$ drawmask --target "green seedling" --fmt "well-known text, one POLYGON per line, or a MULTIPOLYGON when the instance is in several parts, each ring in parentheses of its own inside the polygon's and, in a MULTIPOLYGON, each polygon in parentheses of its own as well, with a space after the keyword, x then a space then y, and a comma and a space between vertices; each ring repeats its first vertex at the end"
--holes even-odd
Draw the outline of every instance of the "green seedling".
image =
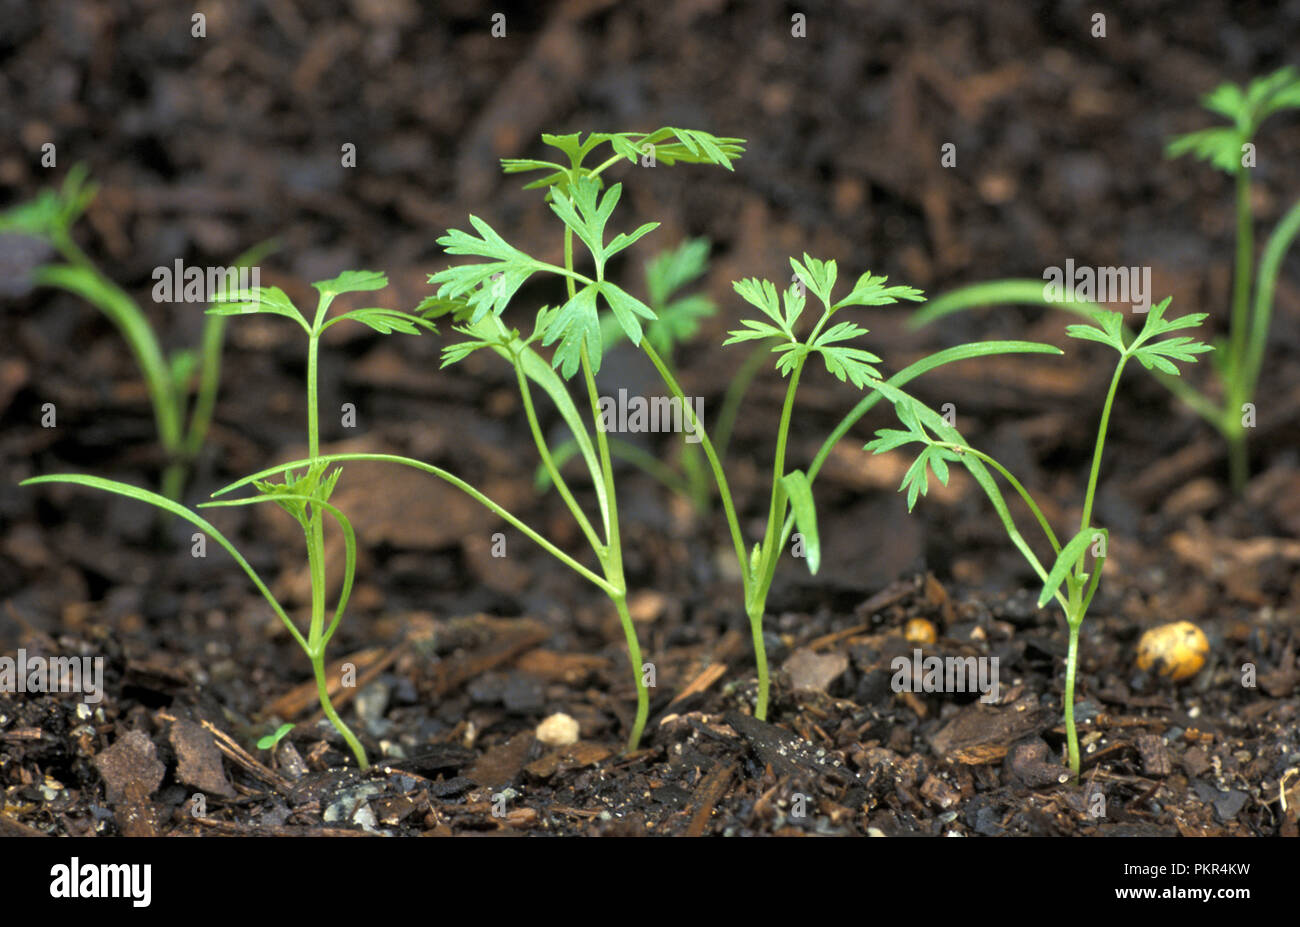
MULTIPOLYGON (((742 580, 745 612, 750 624, 758 682, 755 716, 766 721, 770 690, 770 681, 763 630, 766 604, 778 562, 797 527, 796 551, 805 559, 809 571, 815 574, 820 566, 821 548, 811 484, 836 444, 880 398, 879 357, 850 344, 868 330, 849 320, 830 325, 833 315, 848 307, 884 307, 900 300, 920 301, 922 294, 908 286, 887 286, 887 277, 864 273, 849 293, 839 300, 832 299, 838 271, 836 261, 814 259, 805 254, 802 261, 790 258, 794 283, 781 294, 771 281, 748 279, 733 283, 736 293, 763 313, 763 319, 745 319, 723 344, 758 341, 777 355, 776 370, 789 381, 777 433, 764 538, 748 549, 735 514, 735 507, 720 459, 702 424, 697 427, 723 503, 742 580), (795 397, 806 362, 816 354, 828 372, 841 381, 870 391, 832 431, 806 470, 786 470, 786 448, 795 413, 795 397), (802 339, 797 333, 809 290, 821 303, 821 316, 802 339)), ((929 370, 957 360, 1003 353, 1059 353, 1057 348, 1027 342, 992 342, 958 346, 916 362, 889 380, 897 388, 929 370)), ((658 369, 675 396, 683 395, 670 371, 661 362, 658 369)))
POLYGON ((1115 349, 1119 355, 1102 411, 1078 531, 1062 545, 1040 507, 1018 479, 992 457, 970 446, 953 425, 929 407, 886 383, 877 387, 893 405, 904 430, 882 428, 865 448, 876 455, 916 442, 923 449, 906 473, 899 491, 906 491, 909 511, 928 490, 931 472, 946 486, 951 462, 964 465, 989 498, 1009 538, 1043 583, 1037 604, 1041 608, 1054 598, 1064 612, 1069 634, 1064 699, 1069 766, 1077 779, 1081 767, 1074 716, 1074 694, 1079 632, 1100 582, 1107 551, 1108 531, 1092 523, 1093 505, 1111 413, 1121 376, 1129 359, 1135 359, 1145 368, 1178 377, 1177 362, 1196 362, 1196 355, 1213 349, 1187 336, 1161 337, 1172 332, 1200 326, 1207 314, 1192 314, 1169 320, 1163 315, 1170 302, 1168 298, 1150 310, 1140 331, 1134 337, 1126 334, 1122 312, 1093 311, 1091 323, 1067 326, 1067 334, 1073 338, 1099 342, 1115 349), (1019 532, 990 468, 1005 479, 1027 506, 1052 549, 1054 560, 1046 568, 1019 532))
MULTIPOLYGON (((368 271, 348 271, 333 279, 313 284, 320 296, 311 323, 279 287, 261 287, 229 293, 209 312, 219 316, 258 313, 287 317, 301 326, 308 339, 306 378, 308 458, 252 475, 213 495, 219 495, 251 483, 257 491, 256 496, 203 503, 200 508, 275 503, 295 519, 304 532, 311 585, 311 611, 307 633, 303 634, 257 573, 230 540, 200 514, 164 496, 128 484, 82 474, 45 475, 26 480, 21 484, 69 483, 110 492, 145 502, 190 522, 225 548, 243 569, 312 664, 322 711, 341 735, 363 770, 370 766, 361 743, 337 713, 330 698, 325 668, 326 650, 343 617, 352 587, 356 565, 356 536, 348 518, 329 501, 342 469, 330 465, 347 460, 390 459, 383 455, 319 455, 318 380, 319 339, 325 330, 341 321, 359 322, 385 335, 394 332, 418 335, 421 329, 436 331, 432 323, 421 317, 388 308, 361 308, 328 317, 334 298, 345 293, 375 291, 388 286, 385 274, 368 271), (343 579, 332 616, 326 625, 327 576, 324 543, 326 514, 336 522, 344 537, 345 557, 343 579), (284 473, 283 482, 272 482, 268 477, 284 473)), ((392 458, 423 468, 419 462, 392 458)))
MULTIPOLYGON (((733 284, 741 296, 761 309, 770 322, 753 321, 728 342, 776 339, 777 369, 791 379, 779 430, 765 540, 747 549, 718 447, 681 388, 674 370, 650 337, 642 337, 641 318, 654 322, 654 312, 604 281, 604 263, 609 253, 651 230, 653 223, 601 246, 604 224, 617 201, 617 186, 600 201, 590 179, 621 159, 646 161, 647 145, 653 145, 660 163, 671 159, 715 163, 728 168, 741 151, 742 141, 665 129, 648 136, 543 136, 545 141, 566 151, 572 164, 566 168, 553 162, 505 162, 508 171, 546 168, 552 172, 529 186, 546 187, 554 210, 566 223, 565 268, 551 268, 512 249, 479 220, 471 218, 482 238, 476 242, 455 231, 443 241, 449 251, 492 258, 491 263, 451 269, 431 279, 443 284, 438 297, 468 296, 476 318, 489 318, 532 272, 545 269, 565 276, 570 299, 557 311, 542 309, 529 342, 559 343, 553 362, 567 378, 582 367, 594 416, 599 457, 591 452, 584 425, 564 409, 568 393, 550 392, 579 444, 598 495, 607 535, 618 530, 607 438, 598 413, 592 370, 598 367, 603 335, 595 310, 597 293, 603 294, 622 333, 647 356, 687 418, 709 465, 735 550, 754 642, 759 688, 755 716, 765 720, 770 686, 761 622, 777 562, 798 521, 806 563, 815 572, 821 558, 811 484, 836 443, 881 397, 875 392, 863 398, 828 437, 806 472, 784 470, 785 446, 792 420, 794 393, 805 361, 818 353, 831 374, 858 387, 874 386, 874 355, 846 343, 867 331, 848 321, 826 328, 831 315, 845 307, 883 305, 920 296, 909 287, 885 287, 885 278, 864 273, 850 294, 837 302, 830 302, 836 274, 834 261, 793 261, 798 291, 783 313, 773 285, 753 280, 733 284), (793 332, 804 301, 803 289, 810 289, 823 301, 823 317, 802 343, 793 332), (582 239, 593 253, 594 278, 573 271, 572 237, 582 239), (617 153, 588 174, 581 166, 586 154, 607 140, 617 153)), ((612 559, 619 545, 611 541, 604 547, 561 481, 537 426, 526 387, 529 353, 525 342, 517 367, 525 404, 544 465, 588 537, 613 585, 622 589, 621 560, 612 559)), ((1004 353, 1061 353, 1054 347, 1026 342, 1001 341, 957 346, 915 363, 890 380, 897 387, 933 368, 961 359, 1004 353)), ((742 379, 719 419, 719 430, 729 434, 743 390, 768 352, 760 347, 742 367, 742 379)), ((481 320, 463 329, 479 340, 450 348, 448 358, 457 361, 464 351, 489 345, 505 356, 512 356, 497 336, 484 336, 481 320)), ((625 618, 630 652, 635 645, 635 632, 625 618)))
POLYGON ((257 748, 265 750, 273 749, 295 726, 290 723, 282 723, 275 731, 260 738, 257 742, 257 748))
MULTIPOLYGON (((202 448, 211 423, 219 389, 225 320, 217 315, 207 319, 197 348, 165 353, 145 314, 130 296, 99 270, 73 239, 72 228, 93 200, 98 188, 87 181, 87 172, 83 164, 72 167, 59 191, 45 190, 35 199, 0 214, 0 233, 18 234, 38 239, 52 246, 65 263, 44 264, 31 271, 30 283, 61 289, 83 299, 101 311, 119 331, 129 345, 146 384, 152 407, 159 441, 166 459, 160 483, 163 496, 179 502, 190 467, 202 448), (192 409, 190 394, 197 376, 197 389, 192 409)), ((268 241, 237 257, 235 266, 241 268, 255 264, 276 246, 268 241)))
MULTIPOLYGON (((723 346, 750 341, 775 342, 770 350, 777 355, 776 370, 789 381, 776 438, 765 535, 753 547, 747 562, 739 545, 746 614, 750 622, 759 683, 755 714, 760 719, 766 719, 770 685, 762 626, 767 598, 784 545, 781 536, 788 509, 800 534, 801 548, 811 573, 817 573, 820 561, 820 545, 811 483, 803 469, 786 470, 786 447, 794 410, 794 399, 806 362, 815 355, 820 357, 828 373, 861 389, 879 383, 878 356, 849 344, 869 331, 849 320, 828 326, 834 314, 848 307, 871 307, 892 304, 899 300, 922 301, 921 291, 905 286, 886 286, 887 277, 864 273, 848 295, 833 303, 832 294, 837 275, 836 262, 814 259, 805 254, 802 262, 791 258, 796 283, 778 297, 778 288, 770 281, 751 278, 734 282, 734 289, 744 300, 760 310, 765 318, 742 320, 743 328, 730 332, 723 346), (823 304, 820 317, 803 340, 794 331, 807 303, 805 291, 810 291, 823 304)), ((742 545, 737 531, 736 544, 742 545)))
MULTIPOLYGON (((1282 217, 1269 236, 1253 277, 1254 232, 1250 201, 1250 172, 1255 163, 1254 139, 1262 123, 1275 112, 1300 108, 1300 75, 1288 66, 1243 88, 1233 83, 1224 83, 1204 98, 1204 107, 1230 120, 1233 125, 1210 128, 1174 138, 1165 149, 1170 158, 1190 154, 1233 176, 1236 190, 1236 246, 1229 333, 1226 342, 1216 342, 1215 369, 1222 386, 1218 399, 1157 367, 1150 370, 1160 383, 1220 432, 1228 446, 1231 485, 1240 492, 1249 476, 1247 432, 1254 422, 1253 407, 1274 308, 1274 298, 1280 266, 1300 230, 1300 199, 1282 217)), ((1063 302, 1047 297, 1043 283, 1030 279, 1008 279, 977 284, 950 292, 932 301, 912 318, 913 325, 922 325, 952 313, 981 306, 1015 304, 1059 308, 1086 316, 1097 308, 1085 301, 1063 302)))
MULTIPOLYGON (((429 277, 438 291, 417 310, 430 317, 451 313, 456 330, 470 339, 445 348, 442 365, 457 363, 475 351, 490 348, 513 366, 530 431, 547 475, 576 521, 597 560, 599 574, 575 560, 530 528, 527 535, 606 594, 614 605, 625 635, 637 698, 636 714, 628 738, 628 750, 637 749, 648 714, 649 700, 639 641, 626 604, 627 592, 611 445, 594 379, 607 347, 600 310, 607 308, 624 336, 654 359, 659 357, 643 326, 660 320, 651 307, 607 278, 610 259, 659 226, 653 221, 607 239, 606 227, 621 196, 621 183, 602 191, 604 172, 623 161, 650 166, 680 162, 718 165, 728 169, 743 151, 743 141, 692 130, 666 128, 650 133, 542 135, 543 142, 559 151, 567 161, 508 159, 502 162, 505 173, 545 172, 525 189, 542 189, 553 213, 563 222, 563 266, 540 260, 512 246, 481 218, 469 216, 473 233, 452 229, 438 241, 449 255, 482 258, 478 263, 454 265, 429 277), (532 383, 545 391, 569 428, 595 492, 600 522, 599 531, 578 503, 541 428, 532 393, 532 383), (528 337, 502 323, 502 314, 522 286, 537 273, 562 277, 568 297, 559 307, 540 307, 528 337), (595 438, 563 382, 581 373, 595 438), (586 166, 588 156, 607 145, 613 153, 594 167, 586 166), (575 238, 585 249, 584 274, 575 258, 575 238), (553 347, 549 364, 536 350, 553 347)), ((667 322, 690 327, 699 316, 698 305, 667 322)), ((487 505, 486 498, 475 490, 471 494, 487 505)), ((670 282, 666 273, 655 284, 670 282)))
MULTIPOLYGON (((880 397, 864 397, 822 448, 808 474, 784 471, 784 445, 791 424, 793 388, 789 395, 781 427, 767 540, 748 553, 718 450, 649 331, 659 317, 650 307, 607 280, 607 259, 656 227, 652 222, 605 242, 605 227, 620 197, 621 184, 600 195, 600 174, 620 161, 713 163, 727 168, 741 152, 742 141, 666 128, 650 135, 542 136, 546 143, 562 150, 571 162, 505 161, 506 171, 544 169, 550 173, 528 186, 546 189, 553 210, 565 225, 564 266, 548 264, 515 249, 482 219, 469 217, 477 236, 455 229, 439 240, 449 254, 486 258, 485 262, 451 267, 430 277, 440 289, 418 309, 430 317, 451 312, 458 330, 470 339, 444 349, 444 366, 488 347, 513 365, 531 432, 544 468, 593 550, 600 574, 577 563, 529 528, 528 536, 611 597, 626 635, 639 704, 628 747, 635 750, 647 717, 648 699, 640 664, 640 647, 628 612, 610 439, 601 413, 594 378, 607 343, 599 307, 607 306, 622 335, 649 358, 698 439, 718 491, 743 578, 747 613, 751 614, 760 687, 756 716, 766 717, 769 682, 760 622, 776 562, 798 518, 810 568, 815 570, 820 554, 811 494, 811 480, 835 443, 880 397), (568 426, 592 482, 601 519, 599 532, 588 518, 558 468, 538 420, 530 384, 537 384, 547 393, 568 426), (557 308, 541 307, 527 338, 499 317, 523 283, 538 272, 563 277, 569 298, 557 308), (562 381, 581 372, 595 433, 594 440, 562 381), (616 153, 593 169, 584 167, 586 155, 607 142, 616 153), (573 256, 575 237, 586 246, 592 269, 580 274, 573 256), (535 349, 555 345, 549 365, 535 349)), ((774 288, 749 281, 736 285, 742 296, 755 300, 776 324, 771 330, 750 327, 740 340, 779 337, 780 371, 790 374, 816 352, 834 375, 860 386, 874 384, 871 354, 844 343, 865 331, 848 322, 825 328, 829 316, 845 306, 889 304, 911 288, 885 288, 884 278, 866 274, 848 296, 827 308, 823 320, 806 342, 789 343, 796 318, 780 314, 774 288)), ((899 385, 936 366, 967 357, 1016 352, 1061 353, 1054 347, 1023 342, 995 342, 954 348, 912 365, 893 379, 899 385)), ((809 261, 803 277, 828 300, 835 274, 834 262, 809 261)))

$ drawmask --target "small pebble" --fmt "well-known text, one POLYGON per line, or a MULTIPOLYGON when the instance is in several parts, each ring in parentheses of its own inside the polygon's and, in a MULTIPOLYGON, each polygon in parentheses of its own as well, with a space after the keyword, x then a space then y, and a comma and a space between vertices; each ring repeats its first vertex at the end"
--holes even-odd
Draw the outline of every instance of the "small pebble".
POLYGON ((1146 671, 1154 669, 1160 676, 1176 681, 1181 681, 1193 677, 1204 667, 1210 648, 1205 634, 1193 622, 1181 621, 1159 626, 1146 631, 1138 641, 1136 662, 1139 669, 1146 671))
POLYGON ((579 724, 577 720, 564 713, 557 713, 549 716, 540 723, 535 732, 536 738, 543 743, 552 746, 567 746, 579 742, 579 724))
POLYGON ((937 633, 934 625, 925 618, 913 618, 907 622, 904 631, 905 638, 910 642, 920 644, 933 644, 937 639, 937 633))

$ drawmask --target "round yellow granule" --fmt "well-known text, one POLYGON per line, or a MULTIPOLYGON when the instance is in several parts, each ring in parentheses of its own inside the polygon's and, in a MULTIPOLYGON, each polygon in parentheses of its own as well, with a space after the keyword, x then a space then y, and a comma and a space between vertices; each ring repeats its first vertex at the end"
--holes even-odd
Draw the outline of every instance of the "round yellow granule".
POLYGON ((933 644, 937 638, 937 633, 935 627, 929 620, 922 618, 913 618, 908 621, 904 630, 904 636, 910 642, 920 644, 933 644))
POLYGON ((1144 671, 1154 669, 1161 676, 1179 681, 1194 677, 1203 667, 1210 650, 1207 638, 1200 628, 1188 621, 1179 621, 1152 628, 1142 635, 1137 646, 1137 666, 1144 671))

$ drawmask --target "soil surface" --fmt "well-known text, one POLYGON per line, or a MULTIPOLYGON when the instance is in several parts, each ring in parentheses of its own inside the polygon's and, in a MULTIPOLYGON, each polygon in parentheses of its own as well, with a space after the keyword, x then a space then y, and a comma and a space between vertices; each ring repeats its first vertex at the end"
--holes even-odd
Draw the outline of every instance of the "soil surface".
MULTIPOLYGON (((621 753, 635 703, 619 620, 601 594, 446 483, 376 465, 348 465, 333 501, 354 520, 362 552, 353 599, 330 654, 356 674, 335 700, 377 764, 363 775, 320 712, 307 660, 239 570, 219 548, 192 557, 191 531, 134 502, 67 488, 16 489, 25 476, 76 470, 155 487, 162 462, 146 391, 122 338, 90 305, 44 288, 7 297, 0 327, 0 654, 104 656, 103 701, 86 706, 68 696, 0 693, 0 834, 1296 835, 1300 803, 1300 265, 1290 259, 1280 278, 1246 492, 1228 492, 1222 442, 1139 369, 1126 374, 1114 415, 1095 516, 1112 537, 1103 583, 1082 634, 1076 709, 1084 760, 1078 785, 1063 766, 1064 619, 1034 606, 1038 585, 964 471, 908 512, 896 489, 909 458, 862 454, 861 443, 891 418, 878 408, 840 445, 816 483, 825 561, 816 578, 790 557, 779 568, 765 625, 775 679, 768 724, 751 717, 757 679, 730 540, 719 512, 704 516, 631 465, 618 472, 632 614, 656 679, 643 749, 621 753), (919 647, 928 656, 998 658, 999 697, 893 691, 891 662, 919 647), (1134 665, 1141 633, 1179 619, 1197 623, 1211 644, 1204 669, 1178 684, 1134 665), (577 743, 547 747, 535 731, 557 712, 578 722, 577 743), (298 725, 274 750, 255 743, 284 720, 298 725), (57 428, 40 427, 44 403, 57 407, 57 428)), ((792 38, 786 3, 505 4, 505 39, 477 4, 306 0, 210 6, 204 39, 168 4, 1 1, 0 176, 6 205, 32 196, 83 160, 103 189, 77 231, 86 252, 143 304, 170 347, 195 343, 202 307, 149 301, 153 267, 221 263, 274 235, 262 278, 306 302, 310 282, 363 266, 390 273, 381 304, 408 309, 430 291, 424 276, 447 265, 434 239, 473 210, 525 250, 559 259, 556 219, 496 158, 541 155, 540 132, 696 127, 749 140, 734 174, 707 167, 618 168, 623 226, 662 221, 613 272, 638 293, 641 261, 687 235, 708 235, 715 249, 704 287, 722 309, 677 356, 686 392, 716 409, 746 353, 717 347, 742 311, 728 281, 751 275, 785 281, 792 253, 836 258, 844 279, 870 269, 931 292, 1065 264, 1152 266, 1155 294, 1226 332, 1232 249, 1231 183, 1203 164, 1161 156, 1167 136, 1211 124, 1199 95, 1287 64, 1300 13, 1257 4, 1190 2, 1111 16, 1102 40, 1081 5, 882 2, 807 6, 807 39, 792 38), (39 167, 44 142, 57 144, 58 169, 39 167), (357 145, 357 168, 340 169, 340 146, 357 145), (939 165, 944 142, 956 144, 956 167, 939 165)), ((440 372, 442 336, 387 338, 338 325, 322 347, 321 410, 355 404, 357 428, 323 413, 323 450, 392 451, 461 473, 578 557, 584 539, 557 495, 533 489, 536 456, 510 368, 487 352, 440 372)), ((965 436, 1018 473, 1059 528, 1076 522, 1111 362, 1103 348, 1065 338, 1066 316, 1004 307, 911 332, 904 310, 871 310, 869 346, 894 371, 936 348, 997 335, 1059 344, 1065 357, 985 359, 946 367, 913 384, 932 406, 954 403, 965 436)), ((279 319, 259 316, 231 323, 215 424, 186 500, 305 451, 302 334, 279 319)), ((783 382, 769 368, 747 394, 732 444, 728 474, 750 539, 762 531, 783 382)), ((227 509, 212 516, 300 619, 311 605, 300 530, 278 510, 227 509)), ((1261 132, 1254 210, 1266 231, 1300 192, 1300 118, 1277 118, 1261 132)), ((787 460, 802 468, 858 394, 819 371, 804 377, 787 460)), ((653 368, 625 345, 605 361, 600 389, 658 392, 653 368)), ((668 462, 679 454, 676 435, 641 442, 668 462)), ((534 307, 555 294, 539 284, 516 300, 534 307)), ((1208 362, 1187 374, 1210 383, 1208 362)))

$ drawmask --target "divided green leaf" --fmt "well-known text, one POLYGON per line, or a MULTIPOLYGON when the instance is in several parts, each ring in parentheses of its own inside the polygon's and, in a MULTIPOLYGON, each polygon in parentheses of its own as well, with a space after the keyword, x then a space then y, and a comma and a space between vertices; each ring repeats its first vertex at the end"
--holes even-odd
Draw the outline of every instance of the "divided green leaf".
POLYGON ((548 346, 559 340, 559 346, 554 353, 553 364, 566 379, 572 377, 580 368, 582 347, 585 343, 593 373, 599 370, 602 354, 602 343, 597 310, 597 285, 592 284, 580 288, 571 299, 561 306, 548 325, 541 344, 548 346))
POLYGON ((437 297, 443 299, 467 298, 466 302, 473 310, 470 321, 477 322, 490 310, 499 316, 516 292, 531 275, 546 266, 509 244, 483 220, 471 215, 468 220, 478 233, 478 237, 453 228, 437 240, 447 254, 481 257, 491 259, 483 263, 454 265, 429 277, 429 283, 438 285, 437 297))
POLYGON ((333 279, 315 282, 311 285, 325 296, 335 296, 352 292, 372 291, 383 289, 388 285, 387 275, 380 271, 348 270, 333 279))
POLYGON ((383 334, 388 334, 394 331, 418 335, 421 328, 436 333, 437 327, 425 318, 401 311, 379 307, 373 307, 354 310, 341 314, 325 323, 324 328, 346 319, 359 322, 383 334))
POLYGON ((234 289, 214 298, 212 307, 207 310, 208 314, 231 316, 232 315, 258 313, 279 315, 292 319, 297 322, 306 330, 310 331, 310 327, 302 314, 280 287, 259 287, 234 289))
POLYGON ((871 307, 892 304, 900 300, 920 302, 926 298, 921 290, 906 285, 886 286, 889 277, 882 275, 874 275, 869 271, 861 275, 848 295, 836 303, 832 308, 836 310, 850 306, 858 306, 871 307))
POLYGON ((1245 90, 1235 83, 1224 83, 1204 97, 1202 103, 1209 110, 1228 119, 1234 124, 1230 127, 1215 127, 1196 131, 1173 138, 1166 147, 1166 156, 1173 157, 1190 154, 1228 173, 1234 173, 1243 169, 1243 146, 1251 141, 1261 125, 1270 115, 1285 109, 1300 109, 1300 75, 1294 67, 1287 66, 1269 75, 1252 80, 1245 90))

